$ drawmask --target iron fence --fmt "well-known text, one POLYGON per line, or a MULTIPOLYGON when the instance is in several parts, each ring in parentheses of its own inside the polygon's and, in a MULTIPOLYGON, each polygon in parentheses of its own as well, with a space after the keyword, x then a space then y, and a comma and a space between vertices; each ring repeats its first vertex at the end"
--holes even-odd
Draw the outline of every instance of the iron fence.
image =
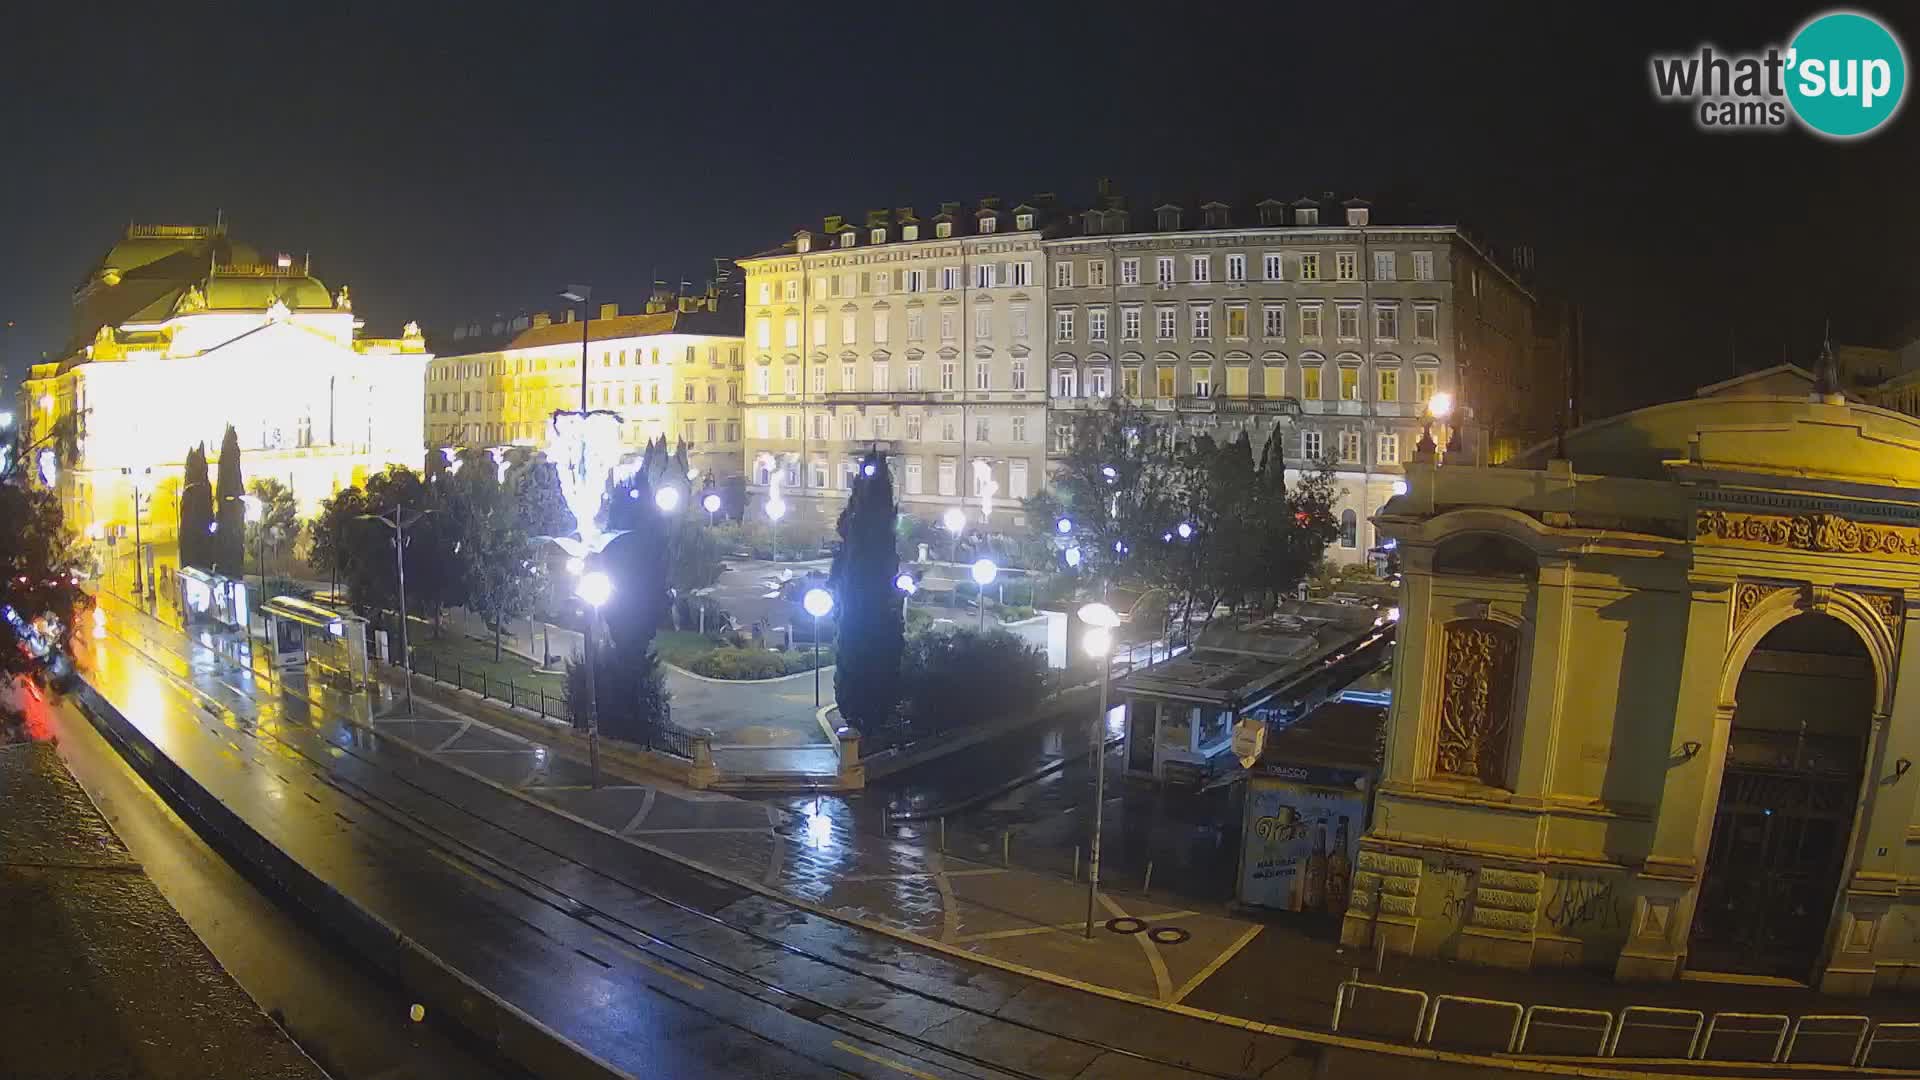
POLYGON ((486 670, 466 668, 456 660, 443 662, 437 654, 415 649, 412 666, 414 673, 440 683, 477 693, 484 700, 496 701, 533 712, 541 717, 573 722, 573 714, 563 694, 547 692, 543 686, 517 682, 510 677, 504 679, 489 675, 486 670))

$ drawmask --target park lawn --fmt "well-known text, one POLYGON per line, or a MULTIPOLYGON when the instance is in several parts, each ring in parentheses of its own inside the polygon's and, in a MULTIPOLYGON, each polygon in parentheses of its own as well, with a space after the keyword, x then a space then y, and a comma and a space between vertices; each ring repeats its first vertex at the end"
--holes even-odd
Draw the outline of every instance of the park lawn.
POLYGON ((423 632, 411 642, 415 657, 416 670, 431 674, 436 663, 444 673, 444 681, 454 682, 453 666, 457 663, 469 680, 477 679, 476 672, 484 672, 489 682, 505 683, 510 679, 515 685, 543 689, 550 694, 559 695, 565 682, 563 675, 537 672, 532 661, 502 649, 499 662, 495 662, 492 641, 483 642, 458 634, 446 633, 437 638, 423 632))
POLYGON ((710 639, 692 631, 661 630, 655 635, 654 646, 660 660, 685 669, 694 659, 714 650, 716 644, 710 639))

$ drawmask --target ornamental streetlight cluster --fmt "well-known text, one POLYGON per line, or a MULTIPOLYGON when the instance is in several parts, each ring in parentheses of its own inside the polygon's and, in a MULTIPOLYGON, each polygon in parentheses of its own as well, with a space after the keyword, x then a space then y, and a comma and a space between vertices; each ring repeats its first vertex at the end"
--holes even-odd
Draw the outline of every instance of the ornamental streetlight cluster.
POLYGON ((1095 777, 1094 815, 1089 843, 1089 878, 1084 936, 1091 938, 1098 890, 1101 836, 1103 829, 1105 755, 1105 719, 1108 709, 1108 689, 1111 666, 1107 658, 1113 647, 1113 632, 1120 622, 1118 614, 1105 603, 1095 602, 1081 606, 1077 615, 1089 628, 1083 639, 1083 645, 1087 653, 1099 662, 1101 669, 1099 705, 1091 730, 1091 743, 1095 777))

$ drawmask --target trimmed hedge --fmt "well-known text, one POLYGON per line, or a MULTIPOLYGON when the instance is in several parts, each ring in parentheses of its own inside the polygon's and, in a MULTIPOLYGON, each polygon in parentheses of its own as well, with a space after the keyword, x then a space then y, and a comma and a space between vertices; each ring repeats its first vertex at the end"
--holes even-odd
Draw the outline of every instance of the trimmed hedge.
MULTIPOLYGON (((719 647, 695 658, 686 665, 689 670, 704 677, 727 680, 747 680, 768 679, 811 670, 814 666, 814 651, 810 648, 781 653, 763 649, 719 647)), ((831 666, 834 662, 833 649, 823 647, 820 651, 820 666, 831 666)))

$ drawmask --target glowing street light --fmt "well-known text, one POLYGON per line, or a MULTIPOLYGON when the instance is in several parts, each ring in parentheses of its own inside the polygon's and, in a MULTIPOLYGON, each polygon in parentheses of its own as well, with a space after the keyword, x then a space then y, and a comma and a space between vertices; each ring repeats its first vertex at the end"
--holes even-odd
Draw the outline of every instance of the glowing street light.
POLYGON ((834 604, 833 594, 824 588, 814 587, 807 590, 803 597, 803 607, 813 619, 814 675, 815 708, 820 706, 820 670, 819 657, 820 635, 819 620, 832 611, 834 604))
POLYGON ((1433 394, 1429 400, 1428 405, 1429 414, 1435 418, 1444 420, 1451 414, 1454 402, 1451 393, 1441 391, 1433 394))
POLYGON ((600 785, 599 749, 598 744, 599 728, 594 666, 600 609, 610 599, 614 589, 612 580, 605 571, 594 570, 581 575, 575 590, 576 595, 589 606, 588 623, 583 649, 586 689, 585 699, 590 749, 591 786, 597 789, 600 785))
POLYGON ((943 524, 946 529, 957 536, 965 529, 966 521, 966 516, 964 511, 957 507, 950 507, 945 512, 942 519, 943 524))
POLYGON ((1077 569, 1081 564, 1083 557, 1082 550, 1076 545, 1065 549, 1064 558, 1068 567, 1077 569))
POLYGON ((712 526, 715 514, 721 509, 723 501, 719 493, 710 491, 703 498, 701 503, 702 507, 709 515, 709 525, 712 526))
POLYGON ((895 577, 894 585, 902 594, 902 618, 904 623, 907 614, 908 604, 912 596, 917 593, 918 587, 912 575, 906 572, 902 572, 895 577))
POLYGON ((659 510, 664 513, 672 513, 678 508, 680 501, 680 493, 677 487, 669 485, 664 485, 654 491, 654 503, 659 510))
POLYGON ((971 576, 977 587, 976 594, 976 605, 979 617, 978 628, 984 633, 984 587, 994 582, 998 572, 997 564, 991 558, 981 558, 971 565, 971 576))
POLYGON ((1082 641, 1087 652, 1099 662, 1101 669, 1099 704, 1091 732, 1096 783, 1092 829, 1089 844, 1089 880, 1084 934, 1091 939, 1098 890, 1100 845, 1103 824, 1105 757, 1105 720, 1108 709, 1108 688, 1111 665, 1107 658, 1113 646, 1113 633, 1120 621, 1118 614, 1106 603, 1094 602, 1080 607, 1078 617, 1090 627, 1082 641))
POLYGON ((1182 520, 1177 526, 1175 531, 1179 537, 1183 540, 1191 539, 1194 533, 1194 529, 1191 523, 1182 520))
POLYGON ((1070 518, 1063 516, 1056 521, 1056 531, 1061 535, 1069 535, 1073 529, 1073 523, 1070 518))
POLYGON ((1408 483, 1404 480, 1395 480, 1392 484, 1391 490, 1394 496, 1398 496, 1405 495, 1408 491, 1408 483))

